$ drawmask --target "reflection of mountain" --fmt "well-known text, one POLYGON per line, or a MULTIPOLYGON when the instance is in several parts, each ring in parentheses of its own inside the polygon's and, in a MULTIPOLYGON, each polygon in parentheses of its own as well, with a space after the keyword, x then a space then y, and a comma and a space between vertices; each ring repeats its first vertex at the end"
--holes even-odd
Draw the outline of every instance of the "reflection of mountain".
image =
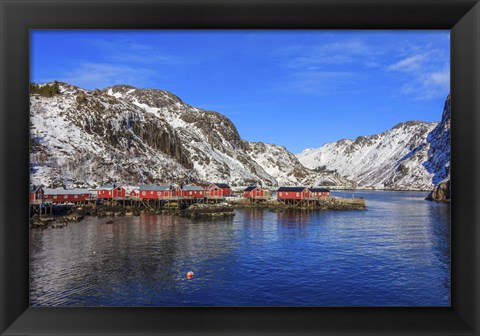
POLYGON ((372 187, 380 189, 413 190, 430 190, 436 184, 449 176, 450 162, 450 97, 448 95, 440 124, 415 121, 411 121, 399 124, 389 130, 382 133, 368 136, 361 136, 354 140, 346 139, 326 144, 319 149, 307 149, 297 156, 302 164, 311 169, 326 169, 335 170, 342 175, 358 183, 359 187, 372 187))
POLYGON ((114 181, 131 184, 146 183, 161 183, 197 181, 201 182, 218 181, 240 186, 258 183, 266 186, 304 184, 323 184, 343 186, 354 186, 351 182, 335 173, 313 171, 304 167, 292 153, 280 146, 242 140, 234 124, 221 114, 192 107, 170 92, 153 89, 139 89, 129 86, 115 86, 101 90, 89 91, 67 84, 60 84, 58 93, 47 97, 37 93, 31 94, 31 134, 32 138, 31 177, 33 183, 48 185, 52 183, 82 186, 92 186, 114 181))

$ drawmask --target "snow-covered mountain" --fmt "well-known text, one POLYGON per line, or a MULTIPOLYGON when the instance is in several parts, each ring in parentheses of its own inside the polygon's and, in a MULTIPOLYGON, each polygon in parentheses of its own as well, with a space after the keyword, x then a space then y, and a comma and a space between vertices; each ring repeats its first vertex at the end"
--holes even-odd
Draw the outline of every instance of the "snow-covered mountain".
POLYGON ((269 174, 276 177, 277 180, 282 181, 283 185, 292 185, 327 186, 332 187, 334 186, 346 188, 353 188, 357 185, 346 179, 342 176, 335 172, 331 171, 310 170, 300 163, 295 155, 290 152, 284 147, 272 144, 268 144, 261 142, 252 142, 244 141, 244 150, 269 174))
POLYGON ((242 186, 257 183, 268 186, 328 183, 341 187, 350 187, 355 184, 336 174, 327 172, 319 172, 305 168, 294 155, 283 147, 260 143, 252 143, 242 140, 234 124, 226 117, 216 112, 208 111, 190 106, 170 92, 154 89, 139 89, 126 85, 114 86, 101 90, 90 91, 60 82, 57 94, 46 96, 36 93, 31 94, 31 182, 35 184, 78 186, 94 186, 113 181, 130 184, 149 183, 176 183, 196 181, 203 182, 213 181, 242 186))
POLYGON ((340 174, 358 183, 359 187, 368 188, 403 190, 430 190, 449 174, 450 160, 450 98, 448 95, 440 124, 415 121, 411 121, 398 124, 391 129, 382 133, 368 136, 361 136, 353 140, 346 139, 326 144, 318 149, 308 149, 297 155, 300 162, 310 169, 316 169, 321 168, 335 170, 340 174))

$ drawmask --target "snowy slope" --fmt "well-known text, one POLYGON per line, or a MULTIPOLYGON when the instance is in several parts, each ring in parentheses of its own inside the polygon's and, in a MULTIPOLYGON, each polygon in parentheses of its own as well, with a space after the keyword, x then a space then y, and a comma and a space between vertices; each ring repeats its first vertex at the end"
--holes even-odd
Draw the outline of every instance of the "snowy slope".
POLYGON ((350 182, 329 173, 319 174, 302 166, 295 156, 282 147, 268 145, 263 147, 264 152, 253 150, 249 142, 241 139, 235 126, 230 120, 221 114, 192 107, 173 94, 166 91, 154 89, 139 89, 124 85, 93 91, 84 90, 68 84, 60 83, 60 93, 50 97, 43 97, 37 94, 31 94, 31 182, 35 184, 77 186, 94 186, 113 181, 135 185, 141 183, 156 183, 207 182, 211 181, 224 182, 237 186, 259 183, 266 186, 291 185, 329 181, 334 184, 350 182), (268 169, 267 161, 273 160, 280 149, 282 156, 290 158, 293 167, 277 163, 278 170, 268 169))
POLYGON ((411 121, 399 124, 387 131, 382 133, 368 136, 361 136, 354 140, 346 139, 326 144, 318 149, 308 149, 297 155, 299 161, 307 167, 313 169, 325 166, 328 169, 335 170, 349 179, 357 182, 360 187, 372 187, 380 189, 411 190, 430 190, 438 182, 445 178, 448 170, 450 157, 450 100, 448 96, 441 123, 429 123, 417 121, 411 121))
POLYGON ((354 188, 356 184, 346 179, 338 174, 331 172, 320 172, 314 171, 303 166, 299 161, 295 155, 290 152, 284 147, 272 144, 268 144, 260 142, 245 142, 244 148, 255 161, 269 174, 273 176, 284 185, 299 185, 322 186, 335 186, 339 188, 354 188))

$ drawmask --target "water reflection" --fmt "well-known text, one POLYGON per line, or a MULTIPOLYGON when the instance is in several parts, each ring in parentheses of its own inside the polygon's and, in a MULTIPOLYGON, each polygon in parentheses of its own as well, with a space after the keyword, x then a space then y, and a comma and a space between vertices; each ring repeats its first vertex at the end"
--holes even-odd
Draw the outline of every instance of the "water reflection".
POLYGON ((450 302, 450 214, 448 205, 422 201, 423 193, 368 192, 354 194, 367 198, 368 211, 298 211, 276 212, 258 209, 237 210, 234 217, 195 220, 167 215, 142 215, 138 217, 115 218, 113 224, 106 224, 107 219, 88 218, 79 223, 73 223, 63 229, 32 230, 30 234, 31 246, 31 304, 36 305, 119 306, 212 305, 235 306, 310 305, 329 306, 448 306, 450 302), (195 277, 191 280, 186 279, 186 271, 194 271, 195 277))

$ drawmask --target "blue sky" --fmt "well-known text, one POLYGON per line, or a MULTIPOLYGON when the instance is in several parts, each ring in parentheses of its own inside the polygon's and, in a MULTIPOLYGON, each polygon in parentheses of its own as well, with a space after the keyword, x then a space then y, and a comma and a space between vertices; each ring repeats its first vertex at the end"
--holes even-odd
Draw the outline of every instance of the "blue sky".
POLYGON ((256 30, 246 31, 53 31, 31 31, 31 81, 41 83, 55 80, 62 81, 88 89, 102 88, 116 84, 128 84, 141 88, 157 88, 171 91, 190 105, 219 112, 227 116, 235 123, 242 138, 253 141, 261 141, 283 145, 296 154, 305 148, 318 147, 327 142, 385 131, 400 122, 411 120, 439 121, 450 85, 450 46, 449 31, 317 31, 313 30, 291 31, 256 30))

